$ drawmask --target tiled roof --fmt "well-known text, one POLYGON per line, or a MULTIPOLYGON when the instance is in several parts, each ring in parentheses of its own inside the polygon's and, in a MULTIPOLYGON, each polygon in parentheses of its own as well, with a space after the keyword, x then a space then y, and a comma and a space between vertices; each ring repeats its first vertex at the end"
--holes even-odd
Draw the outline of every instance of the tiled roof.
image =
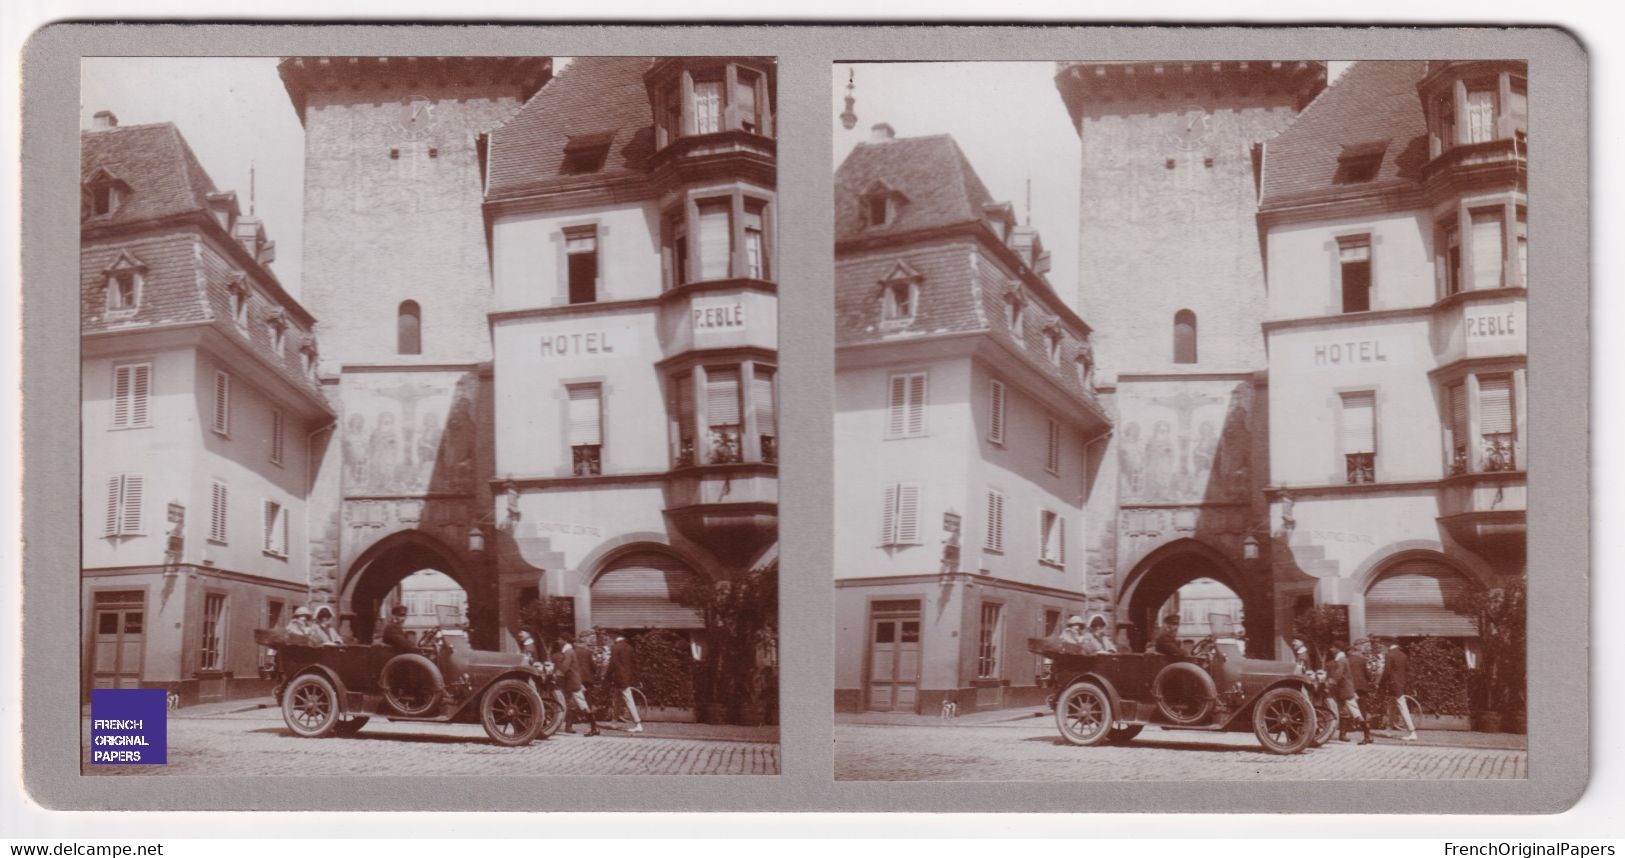
POLYGON ((558 187, 601 182, 606 178, 637 171, 654 150, 653 116, 643 77, 655 60, 647 57, 580 57, 530 99, 512 119, 491 133, 487 199, 521 196, 558 187), (603 167, 585 176, 560 173, 571 137, 579 140, 594 135, 609 135, 609 152, 603 167))
POLYGON ((207 209, 207 195, 216 191, 213 182, 201 166, 178 130, 171 122, 81 132, 81 177, 86 180, 102 169, 129 186, 130 192, 121 196, 115 210, 109 215, 96 218, 96 223, 113 225, 152 219, 207 209))
POLYGON ((1266 144, 1261 209, 1325 197, 1336 197, 1411 186, 1418 182, 1427 151, 1425 118, 1416 87, 1426 71, 1425 61, 1361 61, 1354 64, 1308 106, 1288 129, 1266 144), (1383 154, 1374 178, 1359 182, 1338 182, 1340 158, 1380 149, 1383 154))
POLYGON ((837 240, 886 235, 980 220, 984 217, 983 206, 995 202, 952 137, 945 134, 858 144, 835 173, 835 223, 837 240), (902 195, 903 200, 896 208, 896 217, 881 226, 866 226, 862 210, 862 196, 879 182, 902 195))

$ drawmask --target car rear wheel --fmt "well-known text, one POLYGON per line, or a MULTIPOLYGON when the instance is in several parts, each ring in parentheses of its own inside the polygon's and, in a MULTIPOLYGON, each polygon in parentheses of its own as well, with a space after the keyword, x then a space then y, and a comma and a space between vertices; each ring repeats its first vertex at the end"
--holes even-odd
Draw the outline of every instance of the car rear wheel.
POLYGON ((1327 743, 1336 732, 1339 726, 1339 716, 1336 708, 1329 699, 1320 695, 1315 701, 1314 708, 1316 719, 1316 730, 1309 747, 1319 747, 1327 743))
POLYGON ((505 746, 519 746, 529 744, 543 730, 545 703, 532 685, 525 681, 511 678, 497 681, 487 690, 481 702, 481 720, 486 733, 494 741, 505 746))
POLYGON ((1110 698, 1100 686, 1092 682, 1084 681, 1069 686, 1058 699, 1056 707, 1056 718, 1058 727, 1063 737, 1071 744, 1082 746, 1093 746, 1105 741, 1110 734, 1113 715, 1110 698))
POLYGON ((1125 744, 1132 740, 1142 732, 1144 725, 1140 724, 1133 724, 1110 730, 1107 736, 1107 742, 1113 744, 1125 744))
POLYGON ((1255 735, 1266 750, 1276 754, 1296 754, 1308 747, 1316 732, 1316 719, 1314 707, 1304 693, 1297 688, 1279 687, 1265 692, 1255 704, 1253 718, 1255 735))
POLYGON ((337 692, 333 685, 326 677, 312 672, 296 678, 284 690, 282 707, 285 722, 291 731, 303 738, 318 738, 330 735, 339 721, 339 706, 337 692))

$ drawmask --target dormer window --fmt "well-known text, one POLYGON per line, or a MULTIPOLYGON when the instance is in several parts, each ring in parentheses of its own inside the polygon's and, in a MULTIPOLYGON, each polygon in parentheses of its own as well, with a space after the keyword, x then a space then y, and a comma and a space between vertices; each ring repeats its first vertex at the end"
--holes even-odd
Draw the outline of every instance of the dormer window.
POLYGON ((300 349, 301 370, 312 381, 317 381, 318 353, 313 342, 307 341, 300 349))
POLYGON ((1090 391, 1094 390, 1094 369, 1092 351, 1089 345, 1085 343, 1081 347, 1074 360, 1078 381, 1083 388, 1090 391))
POLYGON ((1384 154, 1389 144, 1388 139, 1343 146, 1333 180, 1334 184, 1356 184, 1372 181, 1377 177, 1384 154))
POLYGON ((129 315, 138 310, 141 302, 144 279, 145 264, 127 252, 121 252, 112 265, 104 271, 106 288, 106 310, 111 315, 129 315))
POLYGON ((568 138, 564 151, 564 158, 560 170, 560 174, 573 175, 595 173, 604 167, 613 137, 613 131, 584 135, 574 135, 568 138))
POLYGON ((883 196, 873 196, 865 199, 867 223, 871 226, 885 225, 889 220, 889 213, 890 207, 889 200, 883 196))
POLYGON ((905 263, 897 263, 881 284, 882 316, 882 327, 893 328, 907 327, 914 321, 918 308, 920 275, 905 263))
POLYGON ((1051 322, 1045 326, 1046 357, 1054 365, 1059 366, 1061 361, 1062 345, 1064 341, 1064 335, 1057 320, 1051 322))
POLYGON ((249 308, 250 304, 249 295, 249 290, 243 276, 239 274, 227 283, 229 308, 232 319, 238 330, 246 333, 248 329, 249 308))
POLYGON ((83 183, 82 214, 87 217, 105 217, 113 214, 128 193, 129 186, 106 169, 100 167, 83 183))
POLYGON ((278 311, 269 318, 266 324, 267 336, 273 353, 281 357, 285 353, 285 336, 287 324, 285 317, 278 311))
POLYGON ((110 184, 103 184, 92 188, 92 215, 101 216, 110 214, 116 205, 116 191, 110 184))
POLYGON ((907 201, 903 194, 883 181, 875 181, 860 197, 861 212, 865 228, 879 227, 897 222, 900 212, 900 205, 907 201))
POLYGON ((1008 328, 1019 344, 1023 341, 1024 333, 1023 326, 1026 303, 1026 299, 1018 286, 1012 287, 1006 298, 1006 319, 1008 328))
MULTIPOLYGON (((656 118, 656 149, 662 149, 685 137, 739 131, 762 136, 772 136, 771 93, 769 74, 765 69, 752 67, 743 61, 718 58, 672 58, 656 63, 645 78, 656 118)), ((754 64, 772 60, 753 60, 754 64)))
POLYGON ((1500 62, 1443 63, 1440 71, 1422 82, 1422 92, 1429 129, 1429 156, 1436 158, 1456 147, 1508 140, 1521 141, 1527 133, 1527 85, 1523 63, 1500 62))

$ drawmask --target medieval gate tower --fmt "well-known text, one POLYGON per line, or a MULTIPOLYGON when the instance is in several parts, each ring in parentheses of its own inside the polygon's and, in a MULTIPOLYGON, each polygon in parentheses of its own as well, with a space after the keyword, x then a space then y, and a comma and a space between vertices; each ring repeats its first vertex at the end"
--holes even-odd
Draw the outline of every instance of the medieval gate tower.
POLYGON ((1226 584, 1242 598, 1249 645, 1257 653, 1273 652, 1288 619, 1276 605, 1268 562, 1272 533, 1262 490, 1268 480, 1264 338, 1265 283, 1256 219, 1263 142, 1283 130, 1327 82, 1323 62, 1058 63, 1056 84, 1080 137, 1082 158, 1078 310, 1093 321, 1098 388, 1117 428, 1104 454, 1090 508, 1111 512, 1088 517, 1088 592, 1092 606, 1112 615, 1137 649, 1144 646, 1163 602, 1184 584, 1204 576, 1226 584))
POLYGON ((456 580, 467 593, 474 643, 494 647, 497 637, 495 565, 481 548, 491 501, 490 311, 492 284, 482 208, 484 135, 518 110, 552 75, 547 57, 291 57, 279 63, 279 74, 306 131, 303 304, 317 317, 322 387, 339 416, 334 428, 309 439, 319 466, 309 503, 311 597, 353 613, 356 635, 370 637, 384 597, 405 575, 434 568, 456 580))

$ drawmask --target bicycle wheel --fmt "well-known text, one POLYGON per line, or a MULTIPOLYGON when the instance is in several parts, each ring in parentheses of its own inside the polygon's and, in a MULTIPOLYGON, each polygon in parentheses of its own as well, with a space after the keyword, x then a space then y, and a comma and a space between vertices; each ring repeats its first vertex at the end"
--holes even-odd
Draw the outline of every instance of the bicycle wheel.
POLYGON ((627 706, 626 691, 617 691, 614 696, 613 705, 613 720, 620 723, 633 723, 641 720, 641 715, 647 708, 646 697, 640 689, 631 687, 630 692, 639 714, 639 718, 634 719, 627 706))

